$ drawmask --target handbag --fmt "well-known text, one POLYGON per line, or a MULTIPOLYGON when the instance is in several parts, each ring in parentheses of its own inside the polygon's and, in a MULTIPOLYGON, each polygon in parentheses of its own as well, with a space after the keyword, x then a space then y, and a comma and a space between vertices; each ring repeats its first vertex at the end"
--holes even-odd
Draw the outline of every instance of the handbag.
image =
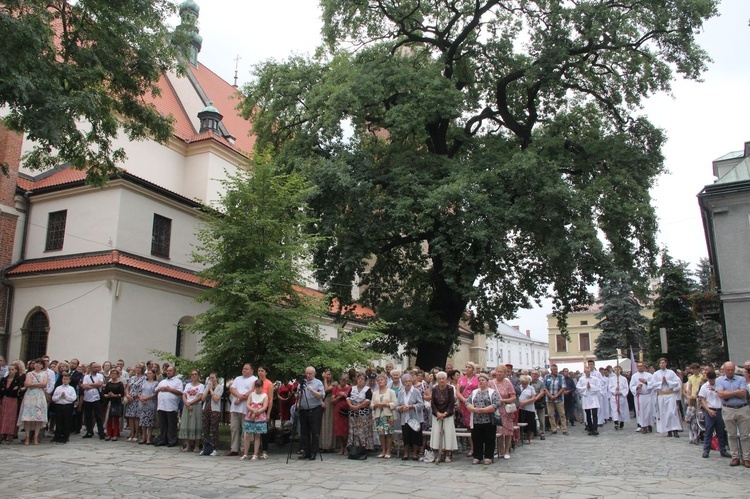
POLYGON ((348 448, 348 459, 353 460, 367 460, 367 452, 364 446, 356 445, 350 445, 348 448))
POLYGON ((109 416, 118 418, 123 416, 123 404, 121 403, 116 403, 112 402, 114 403, 110 403, 109 416))
POLYGON ((341 408, 340 410, 339 408, 339 414, 342 416, 349 416, 349 409, 345 408, 341 408))
POLYGON ((517 408, 518 407, 514 404, 516 403, 506 403, 505 405, 505 409, 506 413, 510 414, 516 412, 517 408))
POLYGON ((433 451, 429 449, 426 448, 423 455, 422 462, 431 463, 435 461, 435 456, 433 451))
POLYGON ((411 418, 406 421, 407 426, 408 425, 414 432, 421 430, 421 425, 416 419, 412 418, 411 418))
POLYGON ((503 426, 503 422, 502 417, 496 410, 492 415, 493 423, 496 426, 503 426))

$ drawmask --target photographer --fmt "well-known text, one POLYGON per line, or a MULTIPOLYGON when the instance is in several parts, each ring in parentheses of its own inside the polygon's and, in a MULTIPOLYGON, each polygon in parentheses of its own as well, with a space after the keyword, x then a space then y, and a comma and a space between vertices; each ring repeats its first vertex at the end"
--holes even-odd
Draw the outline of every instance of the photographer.
POLYGON ((316 370, 311 366, 306 368, 304 382, 300 384, 297 394, 297 399, 299 410, 301 440, 303 453, 297 459, 304 459, 315 460, 317 454, 319 449, 319 443, 323 409, 322 404, 325 394, 323 383, 315 378, 316 370))

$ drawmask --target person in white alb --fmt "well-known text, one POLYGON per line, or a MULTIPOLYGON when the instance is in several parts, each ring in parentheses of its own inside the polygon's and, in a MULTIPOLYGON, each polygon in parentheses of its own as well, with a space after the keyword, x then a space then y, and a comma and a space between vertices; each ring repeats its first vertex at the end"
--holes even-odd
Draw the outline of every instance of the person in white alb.
POLYGON ((653 432, 655 401, 652 391, 648 384, 652 376, 645 368, 645 364, 642 361, 637 364, 637 372, 633 374, 631 378, 630 389, 634 396, 635 409, 638 426, 637 431, 641 432, 645 434, 653 432))
POLYGON ((666 367, 667 363, 666 358, 660 358, 658 362, 659 370, 654 373, 649 383, 649 387, 657 393, 657 397, 656 412, 657 416, 656 423, 658 433, 666 433, 670 437, 679 437, 679 433, 682 429, 677 406, 678 398, 682 385, 681 381, 674 372, 666 367))
POLYGON ((609 378, 609 395, 610 413, 614 422, 615 429, 623 429, 624 423, 630 421, 630 411, 628 405, 627 397, 629 390, 628 379, 622 375, 622 370, 619 365, 615 366, 613 375, 609 378))
POLYGON ((577 389, 581 397, 581 403, 586 415, 585 420, 588 435, 593 436, 598 435, 598 411, 600 403, 599 396, 601 388, 601 383, 598 378, 594 376, 595 368, 591 370, 588 366, 584 368, 584 373, 580 378, 577 384, 577 389))
POLYGON ((56 388, 52 395, 52 401, 55 405, 55 410, 56 424, 54 437, 52 441, 58 443, 63 444, 67 443, 72 429, 73 419, 73 405, 77 400, 77 394, 75 389, 70 384, 71 375, 66 372, 62 374, 62 384, 56 388))
POLYGON ((606 404, 608 408, 608 396, 607 398, 605 387, 608 387, 608 379, 602 376, 602 374, 596 369, 594 360, 588 360, 587 364, 590 371, 590 375, 598 380, 599 384, 599 390, 597 394, 599 398, 599 404, 597 407, 597 425, 602 426, 606 420, 604 411, 600 410, 599 409, 606 404))
POLYGON ((727 445, 727 439, 724 422, 722 416, 722 398, 717 394, 716 381, 716 372, 710 367, 706 373, 707 382, 702 385, 698 394, 698 401, 704 412, 705 418, 704 444, 702 458, 708 458, 711 447, 711 442, 714 430, 718 438, 721 457, 731 458, 731 454, 726 451, 727 445))
POLYGON ((230 421, 231 439, 230 449, 223 455, 228 456, 238 456, 241 450, 244 420, 247 413, 246 403, 248 398, 253 390, 253 386, 257 377, 253 375, 253 367, 248 363, 243 366, 242 371, 242 375, 234 379, 230 388, 230 411, 231 417, 230 421))

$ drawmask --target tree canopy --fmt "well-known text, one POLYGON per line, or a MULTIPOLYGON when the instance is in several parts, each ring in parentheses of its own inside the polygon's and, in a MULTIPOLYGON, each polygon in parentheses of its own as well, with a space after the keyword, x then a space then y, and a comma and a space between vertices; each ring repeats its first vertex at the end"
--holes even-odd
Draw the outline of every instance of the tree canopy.
POLYGON ((280 174, 269 154, 255 153, 251 171, 241 171, 224 183, 226 191, 215 216, 208 217, 198 236, 200 243, 194 254, 194 260, 207 266, 201 275, 213 285, 198 300, 210 303, 211 308, 198 316, 190 328, 201 335, 199 359, 205 369, 215 370, 222 375, 236 375, 247 362, 264 366, 275 379, 288 379, 303 372, 307 365, 338 370, 368 363, 373 354, 367 345, 380 337, 373 325, 352 333, 342 332, 335 343, 321 338, 319 327, 327 312, 324 301, 298 287, 305 273, 310 245, 316 241, 301 230, 310 220, 301 208, 307 185, 298 173, 280 174))
POLYGON ((95 184, 103 183, 125 157, 125 151, 112 143, 122 129, 131 141, 150 137, 165 143, 172 131, 170 118, 162 115, 144 98, 158 93, 157 83, 161 75, 174 68, 188 40, 189 33, 169 30, 164 21, 176 11, 170 0, 52 0, 11 0, 0 3, 0 106, 5 106, 3 122, 9 129, 26 133, 36 146, 25 159, 25 164, 32 168, 44 169, 64 163, 87 170, 88 180, 95 184))
POLYGON ((245 87, 244 115, 251 120, 260 145, 271 144, 289 167, 305 172, 314 186, 307 203, 318 220, 311 228, 322 237, 313 257, 318 279, 346 304, 352 300, 350 284, 358 279, 364 289, 361 299, 391 324, 389 348, 394 352, 399 344, 416 353, 419 366, 442 365, 459 336, 459 323, 469 314, 475 331, 494 330, 498 322, 545 296, 550 296, 564 332, 566 314, 593 301, 586 288, 613 269, 620 269, 638 283, 654 265, 656 220, 648 190, 663 169, 663 134, 638 112, 644 97, 668 89, 675 75, 697 80, 709 59, 694 39, 704 20, 716 14, 716 1, 671 0, 648 2, 512 0, 322 0, 325 43, 313 57, 294 56, 285 61, 268 61, 256 67, 256 79, 245 87))
POLYGON ((686 262, 675 261, 664 251, 659 272, 660 276, 660 284, 657 290, 657 297, 654 303, 654 315, 649 324, 648 337, 648 349, 651 360, 655 361, 662 356, 666 357, 670 366, 681 367, 701 360, 699 345, 700 329, 690 305, 689 296, 695 285, 688 271, 686 262), (665 328, 667 332, 667 344, 668 352, 663 356, 660 340, 660 328, 665 328))
POLYGON ((610 359, 616 357, 618 348, 626 357, 631 348, 635 351, 645 351, 646 345, 646 335, 645 326, 647 319, 640 312, 642 308, 634 294, 628 278, 624 274, 614 273, 613 275, 604 279, 600 288, 597 302, 601 304, 601 309, 594 315, 601 321, 595 326, 603 331, 596 339, 595 355, 600 359, 610 359))

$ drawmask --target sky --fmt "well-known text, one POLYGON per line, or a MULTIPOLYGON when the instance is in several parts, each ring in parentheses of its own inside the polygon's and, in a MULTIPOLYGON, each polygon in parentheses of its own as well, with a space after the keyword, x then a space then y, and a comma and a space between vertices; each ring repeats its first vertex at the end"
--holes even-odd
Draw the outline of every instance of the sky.
MULTIPOLYGON (((723 0, 719 7, 719 16, 707 21, 698 39, 713 59, 701 82, 678 80, 674 82, 671 95, 658 94, 647 101, 643 111, 654 124, 666 132, 668 140, 663 150, 668 173, 660 177, 651 192, 659 219, 658 243, 675 258, 695 265, 699 259, 707 257, 706 243, 696 196, 704 186, 713 183, 712 161, 729 152, 743 149, 745 141, 750 141, 750 9, 750 0, 723 0)), ((251 71, 254 65, 271 58, 282 60, 293 54, 311 54, 320 43, 320 11, 316 0, 284 0, 273 2, 254 0, 225 0, 215 1, 197 0, 201 8, 199 22, 204 44, 198 58, 202 63, 231 83, 237 66, 240 86, 252 78, 251 71)), ((521 330, 530 329, 533 338, 547 340, 547 314, 552 311, 547 303, 541 308, 521 311, 518 317, 506 322, 519 325, 521 330)))

